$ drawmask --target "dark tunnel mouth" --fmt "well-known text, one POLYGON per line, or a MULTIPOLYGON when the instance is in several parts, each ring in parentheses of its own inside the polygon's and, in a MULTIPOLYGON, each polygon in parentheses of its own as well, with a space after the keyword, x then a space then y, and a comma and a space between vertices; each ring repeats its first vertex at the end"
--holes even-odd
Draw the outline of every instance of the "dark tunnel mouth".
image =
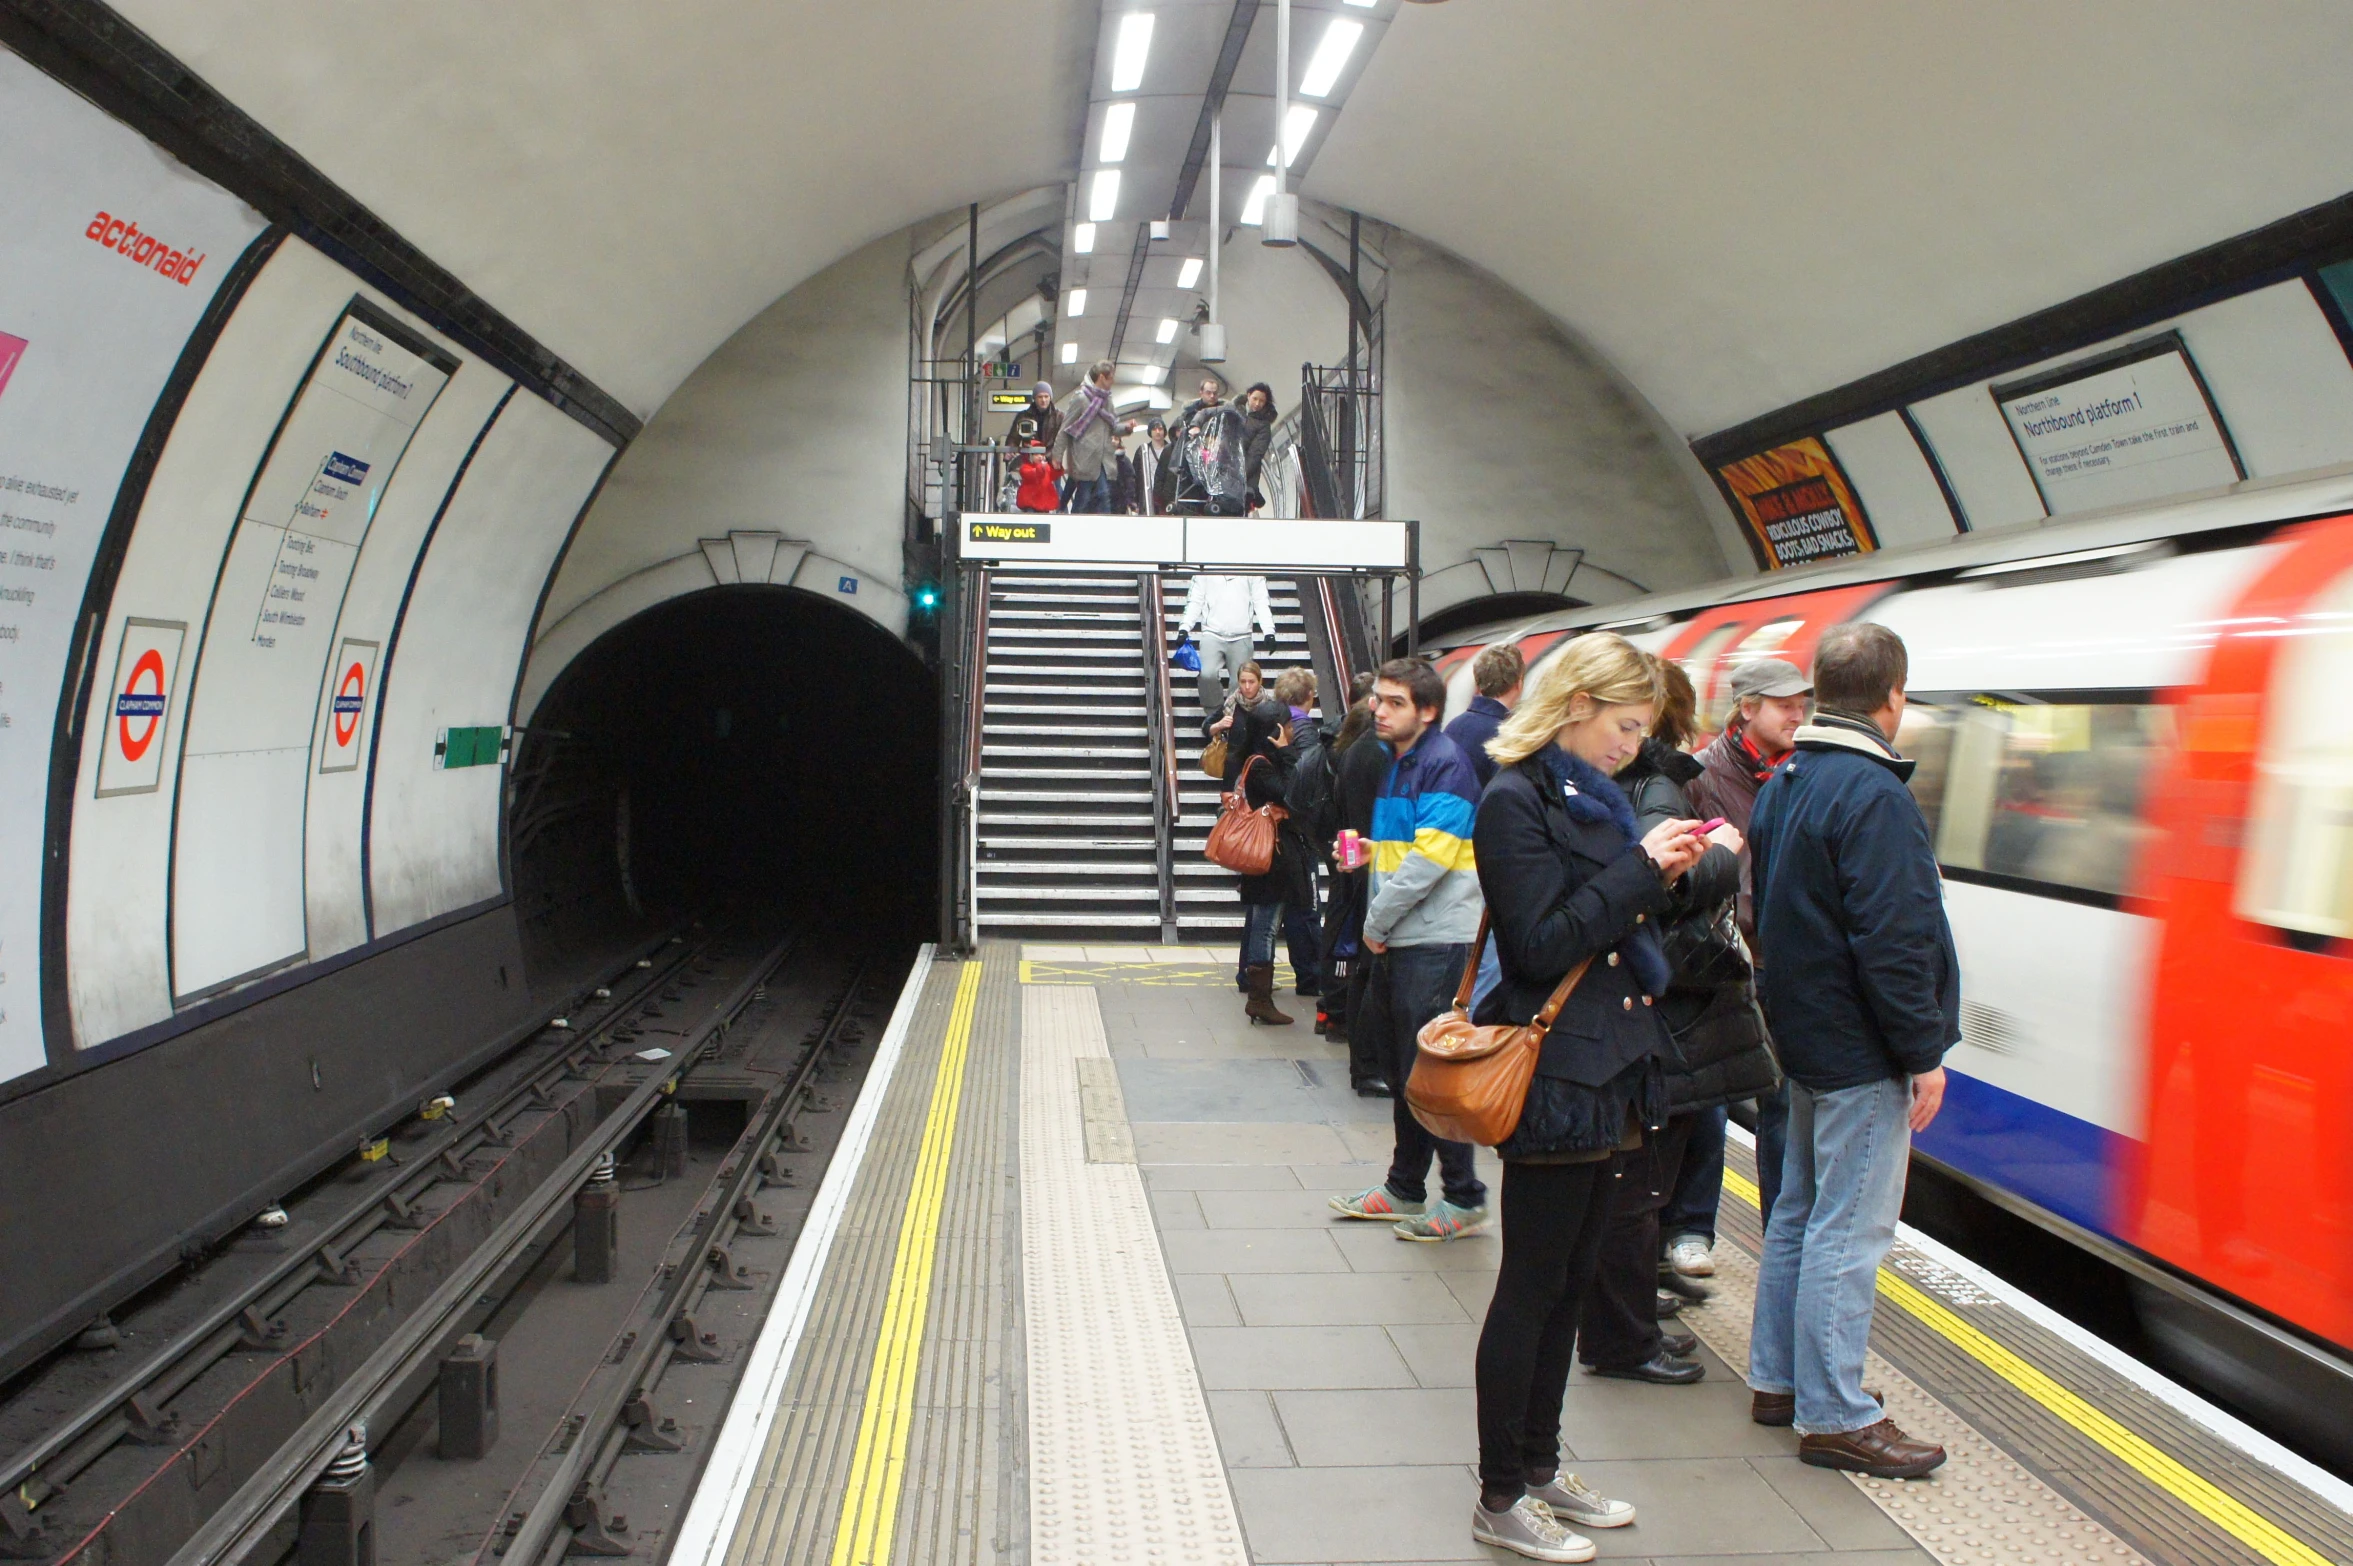
POLYGON ((562 671, 519 736, 504 823, 517 909, 534 975, 571 968, 689 915, 729 905, 775 904, 863 927, 880 939, 918 939, 931 918, 937 878, 938 701, 936 677, 909 646, 863 615, 806 589, 737 583, 702 589, 648 608, 603 633, 562 671))

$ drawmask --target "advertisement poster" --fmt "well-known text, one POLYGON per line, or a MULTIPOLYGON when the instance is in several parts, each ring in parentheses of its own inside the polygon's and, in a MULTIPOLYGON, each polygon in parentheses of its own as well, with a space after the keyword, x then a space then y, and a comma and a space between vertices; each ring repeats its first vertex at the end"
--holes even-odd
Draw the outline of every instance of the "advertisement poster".
MULTIPOLYGON (((0 287, 0 794, 13 803, 0 830, 0 1080, 46 1064, 39 992, 42 861, 52 737, 89 573, 132 455, 157 400, 220 282, 265 224, 258 215, 9 52, 0 55, 0 287)), ((132 768, 161 755, 158 742, 132 768)), ((93 662, 117 650, 92 647, 93 662)))
POLYGON ((1808 437, 1724 466, 1718 475, 1739 509, 1761 563, 1770 570, 1874 551, 1878 545, 1860 504, 1839 465, 1819 439, 1808 437))
POLYGON ((2177 333, 2029 379, 1991 388, 2050 514, 2084 511, 2230 484, 2245 476, 2229 438, 2177 333))
MULTIPOLYGON (((310 753, 328 688, 334 630, 352 571, 379 504, 415 431, 456 368, 456 360, 357 299, 331 333, 257 477, 229 545, 193 674, 181 768, 173 866, 172 988, 185 1000, 301 957, 307 950, 302 841, 310 753)), ((373 680, 372 652, 362 682, 373 680)))

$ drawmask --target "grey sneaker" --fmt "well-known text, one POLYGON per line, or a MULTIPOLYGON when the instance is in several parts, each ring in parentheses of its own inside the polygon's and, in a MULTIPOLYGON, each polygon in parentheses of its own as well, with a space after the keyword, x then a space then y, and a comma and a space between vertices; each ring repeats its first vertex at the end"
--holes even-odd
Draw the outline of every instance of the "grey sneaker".
POLYGON ((1546 1507, 1558 1522, 1587 1528, 1604 1529, 1623 1527, 1636 1521, 1636 1508, 1630 1503, 1599 1496, 1574 1473, 1561 1473, 1544 1486, 1532 1488, 1528 1497, 1546 1507))
POLYGON ((1430 1205, 1423 1214, 1400 1221, 1393 1226, 1393 1231, 1399 1239, 1434 1243, 1446 1241, 1485 1230, 1490 1224, 1490 1209, 1484 1205, 1471 1208, 1458 1207, 1442 1198, 1430 1205))
POLYGON ((1421 1218, 1424 1205, 1400 1200, 1391 1194, 1384 1182, 1349 1196, 1335 1196, 1328 1201, 1331 1209, 1343 1217, 1394 1223, 1402 1219, 1409 1220, 1421 1218))
POLYGON ((1710 1241, 1703 1235, 1687 1233, 1675 1238, 1666 1250, 1665 1263, 1677 1274, 1686 1278, 1701 1278, 1714 1276, 1715 1268, 1710 1241))
POLYGON ((1475 1541, 1512 1551, 1531 1559, 1548 1562, 1579 1563, 1594 1560, 1597 1550, 1593 1542, 1557 1523, 1549 1510, 1532 1496, 1522 1496, 1507 1512, 1493 1513, 1474 1500, 1472 1533, 1475 1541))

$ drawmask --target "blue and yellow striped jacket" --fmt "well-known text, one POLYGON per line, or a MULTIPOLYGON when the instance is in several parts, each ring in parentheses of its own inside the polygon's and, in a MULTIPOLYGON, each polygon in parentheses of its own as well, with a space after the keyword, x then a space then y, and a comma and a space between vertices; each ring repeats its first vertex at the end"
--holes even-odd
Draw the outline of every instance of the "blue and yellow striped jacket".
POLYGON ((1370 899, 1363 924, 1364 937, 1388 946, 1468 945, 1476 936, 1483 907, 1472 843, 1474 819, 1481 786, 1467 756, 1457 744, 1433 726, 1407 755, 1392 762, 1372 808, 1370 899))

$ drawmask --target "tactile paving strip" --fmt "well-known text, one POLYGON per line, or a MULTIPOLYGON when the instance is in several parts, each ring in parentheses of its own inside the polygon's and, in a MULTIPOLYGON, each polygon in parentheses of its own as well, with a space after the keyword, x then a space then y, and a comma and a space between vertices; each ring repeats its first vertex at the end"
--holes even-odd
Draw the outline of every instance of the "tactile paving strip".
MULTIPOLYGON (((1985 1563, 2096 1562, 2127 1566, 2150 1566, 2146 1558, 2122 1542, 1954 1414, 1874 1351, 1867 1357, 1866 1384, 1886 1393, 1888 1413, 1909 1435, 1945 1445, 1949 1461, 1927 1480, 1889 1481, 1847 1475, 1893 1520, 1946 1566, 1981 1566, 1985 1563)), ((1678 1319, 1737 1371, 1745 1374, 1757 1272, 1756 1259, 1742 1246, 1753 1241, 1753 1217, 1739 1244, 1717 1244, 1713 1298, 1703 1307, 1687 1308, 1678 1319)), ((1728 1189, 1723 1213, 1734 1213, 1738 1198, 1728 1189)), ((1725 1223, 1725 1238, 1732 1238, 1733 1224, 1725 1223)))
POLYGON ((1248 1560, 1224 1468, 1136 1164, 1086 1158, 1078 1061, 1109 1059, 1108 1043, 1092 987, 1040 985, 1022 989, 1020 1180, 1029 1379, 1030 1557, 1035 1566, 1093 1566, 1110 1561, 1188 1566, 1245 1566, 1248 1560))

